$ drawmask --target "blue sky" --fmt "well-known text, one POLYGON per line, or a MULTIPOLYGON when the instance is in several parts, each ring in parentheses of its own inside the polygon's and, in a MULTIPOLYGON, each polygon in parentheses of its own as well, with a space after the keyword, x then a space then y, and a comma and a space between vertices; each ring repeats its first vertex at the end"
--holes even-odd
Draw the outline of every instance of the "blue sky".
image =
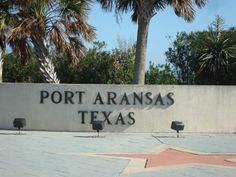
MULTIPOLYGON (((161 64, 165 63, 165 57, 164 53, 168 48, 178 32, 186 31, 187 32, 196 31, 200 31, 208 29, 209 25, 215 20, 216 15, 220 15, 224 20, 226 29, 233 26, 236 26, 236 0, 209 0, 209 3, 202 9, 196 9, 196 13, 194 21, 190 23, 185 22, 182 18, 180 18, 175 15, 173 10, 169 7, 162 11, 159 11, 156 16, 153 17, 149 28, 148 44, 147 53, 147 59, 146 66, 148 66, 150 61, 154 62, 156 64, 161 64)), ((116 18, 113 13, 106 12, 102 11, 98 4, 92 4, 91 11, 89 17, 89 23, 96 28, 96 40, 103 41, 107 42, 107 50, 110 50, 118 46, 117 41, 118 38, 125 40, 129 42, 136 42, 136 37, 137 25, 130 21, 130 14, 123 14, 121 21, 117 24, 116 18)))

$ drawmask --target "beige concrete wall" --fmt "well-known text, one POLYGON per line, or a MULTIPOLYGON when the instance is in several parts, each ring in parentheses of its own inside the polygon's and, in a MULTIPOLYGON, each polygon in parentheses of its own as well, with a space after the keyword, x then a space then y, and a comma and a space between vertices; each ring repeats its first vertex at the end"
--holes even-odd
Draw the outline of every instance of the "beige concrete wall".
POLYGON ((179 86, 171 85, 159 86, 111 85, 73 85, 33 84, 10 84, 2 83, 0 86, 0 129, 13 129, 12 122, 14 118, 22 117, 26 118, 27 124, 25 129, 32 130, 71 131, 91 131, 91 117, 96 120, 106 120, 105 131, 120 132, 173 132, 170 128, 171 122, 175 120, 182 121, 185 125, 185 132, 236 132, 236 86, 179 86), (81 119, 84 114, 84 120, 81 119))
POLYGON ((0 83, 2 83, 2 78, 3 80, 2 76, 3 68, 3 63, 2 52, 0 50, 0 83))

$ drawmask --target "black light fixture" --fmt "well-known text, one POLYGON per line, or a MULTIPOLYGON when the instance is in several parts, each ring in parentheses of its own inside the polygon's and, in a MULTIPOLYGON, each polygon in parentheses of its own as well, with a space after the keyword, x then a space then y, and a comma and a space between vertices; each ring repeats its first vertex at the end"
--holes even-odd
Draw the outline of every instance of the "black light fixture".
POLYGON ((177 138, 179 138, 179 131, 180 131, 184 130, 184 126, 183 122, 179 121, 172 121, 171 125, 171 129, 178 131, 177 132, 177 138))
POLYGON ((16 129, 17 127, 20 135, 20 131, 22 127, 23 128, 25 125, 26 127, 26 122, 25 118, 15 118, 13 122, 13 125, 16 129))
POLYGON ((102 130, 103 130, 104 126, 104 121, 102 121, 96 120, 98 121, 93 121, 92 124, 92 129, 97 131, 98 135, 97 135, 99 138, 99 131, 102 130))

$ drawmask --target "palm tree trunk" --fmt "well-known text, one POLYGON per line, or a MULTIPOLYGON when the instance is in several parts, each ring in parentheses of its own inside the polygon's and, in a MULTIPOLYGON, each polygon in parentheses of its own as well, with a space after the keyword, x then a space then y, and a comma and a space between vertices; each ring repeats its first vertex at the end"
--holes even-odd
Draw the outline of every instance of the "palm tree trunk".
POLYGON ((3 77, 2 79, 3 67, 3 63, 2 52, 0 50, 0 83, 2 83, 3 77))
POLYGON ((42 72, 45 82, 49 83, 53 83, 58 84, 60 83, 59 79, 57 78, 57 74, 55 70, 54 66, 51 59, 48 57, 45 56, 41 57, 37 57, 39 65, 40 65, 40 71, 42 72))
POLYGON ((148 31, 150 20, 151 19, 143 20, 141 17, 138 21, 138 28, 136 49, 135 62, 134 75, 133 84, 136 84, 143 85, 145 80, 145 71, 146 55, 147 45, 148 31))
POLYGON ((59 84, 60 81, 59 80, 57 77, 57 74, 55 70, 54 66, 52 62, 52 60, 49 56, 46 46, 44 42, 38 42, 41 40, 32 39, 32 42, 35 47, 36 53, 37 58, 40 69, 43 75, 44 81, 48 83, 52 83, 59 84))

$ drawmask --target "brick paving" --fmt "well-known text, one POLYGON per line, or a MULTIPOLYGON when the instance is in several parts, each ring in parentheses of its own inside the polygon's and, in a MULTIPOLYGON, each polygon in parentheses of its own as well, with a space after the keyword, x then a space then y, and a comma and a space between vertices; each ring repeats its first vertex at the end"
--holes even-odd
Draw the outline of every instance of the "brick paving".
MULTIPOLYGON (((180 138, 175 138, 174 134, 142 133, 102 133, 100 138, 95 138, 96 133, 46 132, 34 132, 29 131, 23 132, 23 135, 17 135, 15 131, 8 131, 0 130, 0 177, 13 177, 17 176, 26 177, 76 177, 80 176, 95 177, 116 177, 120 176, 129 177, 150 177, 154 176, 167 177, 181 177, 185 176, 192 177, 236 177, 235 159, 236 149, 236 134, 185 134, 180 138), (150 164, 150 168, 146 168, 142 165, 145 161, 139 159, 133 160, 129 158, 125 157, 120 158, 104 156, 104 154, 159 154, 164 151, 169 158, 173 158, 180 151, 186 152, 187 155, 191 152, 201 153, 201 157, 205 157, 207 154, 212 153, 219 157, 219 154, 224 154, 223 161, 224 163, 233 165, 222 166, 222 164, 206 164, 197 162, 171 166, 167 166, 163 168, 159 168, 164 162, 154 162, 155 163, 163 163, 159 166, 150 164), (162 150, 166 148, 167 152, 162 150), (230 161, 225 161, 226 158, 230 161)), ((186 158, 182 153, 176 159, 177 161, 186 158)), ((212 158, 213 162, 217 161, 212 158)))
POLYGON ((236 163, 230 160, 231 159, 236 159, 236 154, 207 154, 201 155, 203 154, 197 154, 181 151, 173 149, 167 149, 162 152, 154 154, 154 153, 148 154, 150 153, 142 154, 107 154, 107 156, 116 157, 132 158, 143 159, 146 161, 144 165, 145 168, 161 167, 166 166, 180 165, 191 164, 200 164, 213 165, 225 167, 236 167, 236 163))

